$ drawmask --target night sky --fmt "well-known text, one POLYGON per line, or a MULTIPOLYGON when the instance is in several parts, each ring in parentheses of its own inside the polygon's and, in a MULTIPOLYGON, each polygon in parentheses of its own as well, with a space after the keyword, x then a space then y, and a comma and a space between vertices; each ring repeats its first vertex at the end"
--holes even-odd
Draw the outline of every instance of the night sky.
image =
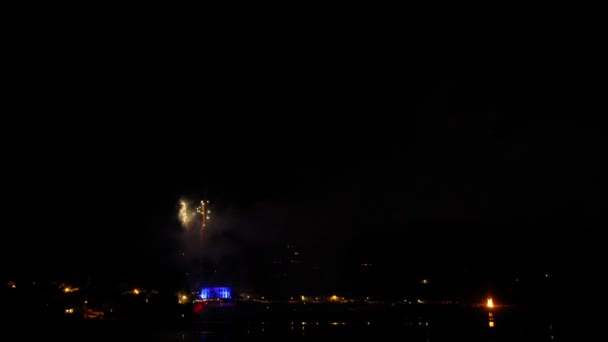
MULTIPOLYGON (((109 28, 87 23, 85 15, 44 29, 50 18, 31 26, 32 17, 16 26, 10 61, 4 63, 4 114, 2 129, 3 200, 0 263, 6 266, 39 265, 120 265, 136 263, 152 268, 170 263, 179 245, 180 228, 175 215, 180 197, 211 199, 217 218, 216 239, 227 255, 253 256, 273 246, 292 241, 328 259, 374 258, 399 263, 425 250, 432 265, 485 265, 487 253, 495 253, 499 265, 549 264, 556 269, 574 247, 592 243, 603 222, 605 170, 598 126, 588 120, 587 96, 594 94, 575 71, 549 52, 541 54, 531 40, 516 42, 499 36, 464 39, 459 34, 422 29, 424 34, 401 35, 389 30, 308 29, 294 24, 268 25, 249 31, 226 22, 210 31, 192 21, 169 20, 170 27, 150 26, 150 18, 109 28)), ((60 20, 68 15, 57 9, 60 20)))

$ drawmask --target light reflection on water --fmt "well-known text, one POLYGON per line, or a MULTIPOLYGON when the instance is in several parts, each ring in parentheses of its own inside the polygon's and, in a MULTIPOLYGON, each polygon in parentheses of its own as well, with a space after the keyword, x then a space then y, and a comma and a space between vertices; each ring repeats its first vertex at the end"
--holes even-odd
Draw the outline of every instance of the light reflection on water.
POLYGON ((206 342, 219 341, 229 342, 236 341, 314 341, 329 337, 338 340, 347 340, 360 339, 370 341, 388 341, 399 340, 428 342, 465 340, 470 342, 483 341, 557 341, 551 325, 545 325, 546 320, 539 324, 538 331, 525 332, 513 322, 501 321, 500 315, 487 315, 485 320, 480 318, 477 322, 460 324, 462 322, 403 321, 399 323, 391 323, 374 321, 350 322, 321 322, 317 325, 314 321, 291 322, 247 322, 246 327, 239 326, 227 327, 216 329, 212 326, 207 327, 203 330, 194 329, 185 331, 159 333, 154 331, 140 332, 135 340, 174 341, 202 341, 206 342))
MULTIPOLYGON (((71 328, 68 332, 56 330, 56 334, 60 340, 91 340, 108 342, 112 340, 177 342, 250 341, 292 341, 343 340, 435 342, 448 341, 498 341, 559 341, 554 324, 545 317, 497 311, 490 312, 482 311, 444 315, 430 314, 413 314, 406 317, 377 317, 369 316, 353 319, 337 318, 323 320, 316 316, 311 316, 304 320, 274 318, 255 321, 221 322, 197 322, 187 328, 167 327, 158 326, 153 322, 134 327, 128 322, 116 328, 104 325, 81 329, 75 334, 71 328)), ((54 335, 47 338, 51 340, 54 335)))

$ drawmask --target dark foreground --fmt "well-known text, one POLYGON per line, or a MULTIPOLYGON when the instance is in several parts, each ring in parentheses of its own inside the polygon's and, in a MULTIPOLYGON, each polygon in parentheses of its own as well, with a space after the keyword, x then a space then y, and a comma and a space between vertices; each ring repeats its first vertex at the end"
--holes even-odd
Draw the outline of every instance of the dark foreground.
POLYGON ((4 332, 14 341, 65 340, 72 341, 113 341, 117 340, 136 341, 308 341, 327 340, 344 341, 353 340, 380 341, 559 341, 559 323, 553 322, 546 312, 508 308, 497 309, 491 314, 484 308, 443 307, 413 311, 389 316, 377 315, 373 313, 335 316, 322 313, 304 316, 288 315, 265 315, 227 320, 156 321, 152 320, 74 320, 44 321, 33 318, 24 325, 8 324, 4 332))

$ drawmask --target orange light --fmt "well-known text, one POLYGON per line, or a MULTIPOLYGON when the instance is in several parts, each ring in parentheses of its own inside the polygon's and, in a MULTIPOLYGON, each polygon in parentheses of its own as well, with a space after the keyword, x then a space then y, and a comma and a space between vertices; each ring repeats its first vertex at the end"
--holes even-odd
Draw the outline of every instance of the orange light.
POLYGON ((487 301, 487 307, 489 308, 493 308, 494 306, 493 300, 492 298, 488 298, 487 301))
POLYGON ((489 327, 493 328, 495 325, 494 326, 494 321, 489 321, 489 327))
POLYGON ((141 292, 137 289, 134 289, 133 292, 136 296, 137 295, 141 292))

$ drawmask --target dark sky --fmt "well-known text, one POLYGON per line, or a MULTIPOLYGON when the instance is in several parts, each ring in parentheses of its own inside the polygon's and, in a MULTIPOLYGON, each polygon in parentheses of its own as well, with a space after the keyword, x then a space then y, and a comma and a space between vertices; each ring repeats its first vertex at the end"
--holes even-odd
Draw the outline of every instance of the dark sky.
MULTIPOLYGON (((73 9, 42 20, 32 15, 14 27, 11 59, 5 63, 2 147, 3 171, 2 264, 118 264, 127 260, 156 266, 175 251, 179 229, 175 216, 178 198, 206 196, 213 201, 225 233, 260 247, 290 239, 336 258, 363 244, 367 252, 384 254, 401 243, 420 240, 432 251, 449 255, 444 246, 454 244, 484 254, 483 237, 488 235, 502 251, 517 250, 531 257, 534 249, 560 256, 580 241, 589 241, 602 221, 604 173, 600 129, 588 119, 589 100, 593 92, 580 75, 552 52, 553 42, 547 37, 539 47, 533 38, 519 41, 502 34, 481 34, 477 37, 424 26, 403 35, 388 25, 347 29, 336 23, 328 26, 288 24, 289 20, 262 24, 224 21, 216 26, 191 20, 118 19, 114 25, 95 14, 89 24, 90 8, 73 9)), ((244 246, 241 242, 230 245, 231 250, 244 246)))

